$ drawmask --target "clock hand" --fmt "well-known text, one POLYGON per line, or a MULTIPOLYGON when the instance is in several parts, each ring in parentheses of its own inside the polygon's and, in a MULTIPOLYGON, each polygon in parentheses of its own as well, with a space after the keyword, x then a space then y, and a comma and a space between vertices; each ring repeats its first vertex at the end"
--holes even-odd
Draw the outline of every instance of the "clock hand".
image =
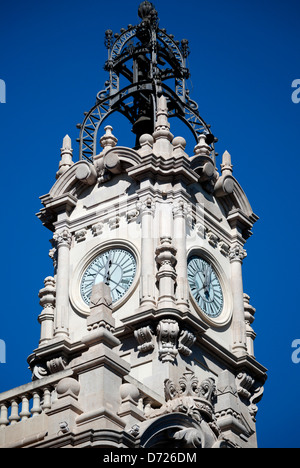
POLYGON ((207 265, 205 272, 204 290, 204 293, 207 299, 209 299, 209 294, 211 281, 212 269, 210 265, 207 265))
POLYGON ((110 272, 109 272, 111 265, 111 261, 112 251, 109 251, 109 253, 107 261, 105 268, 105 274, 104 278, 105 280, 105 284, 109 285, 110 277, 110 272))
POLYGON ((210 265, 208 268, 207 275, 207 285, 210 286, 211 282, 212 269, 210 265))
POLYGON ((207 274, 208 268, 206 265, 205 270, 206 271, 202 274, 204 275, 203 285, 206 290, 207 286, 207 274))

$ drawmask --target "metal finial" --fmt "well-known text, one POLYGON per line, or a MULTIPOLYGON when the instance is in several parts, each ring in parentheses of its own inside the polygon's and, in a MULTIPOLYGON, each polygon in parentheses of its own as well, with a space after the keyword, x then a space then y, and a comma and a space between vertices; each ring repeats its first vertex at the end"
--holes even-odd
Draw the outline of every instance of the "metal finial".
POLYGON ((113 36, 113 31, 111 30, 107 30, 105 33, 105 40, 104 42, 105 46, 108 50, 112 48, 111 47, 113 42, 112 38, 113 36))
POLYGON ((144 20, 145 18, 149 18, 151 14, 155 8, 154 4, 148 1, 143 1, 140 5, 138 10, 138 14, 141 19, 144 20))
POLYGON ((173 35, 168 33, 165 28, 160 28, 158 14, 153 3, 149 1, 144 1, 139 5, 138 14, 141 19, 140 23, 134 26, 129 25, 127 30, 121 28, 120 33, 114 34, 110 29, 105 32, 105 44, 108 50, 108 59, 105 65, 105 69, 109 74, 109 79, 105 83, 105 89, 98 93, 95 106, 87 113, 80 129, 80 157, 92 161, 97 155, 98 130, 107 117, 115 111, 121 112, 132 123, 132 130, 136 137, 136 148, 140 147, 140 137, 144 134, 152 135, 155 129, 155 123, 157 99, 163 94, 168 102, 168 117, 179 117, 191 130, 197 142, 200 135, 204 135, 206 144, 211 146, 213 160, 214 158, 214 144, 216 140, 211 133, 209 127, 199 115, 197 103, 191 100, 187 86, 187 80, 190 74, 187 64, 187 58, 190 52, 188 40, 176 41, 173 35), (127 85, 121 86, 124 77, 127 81, 127 85))

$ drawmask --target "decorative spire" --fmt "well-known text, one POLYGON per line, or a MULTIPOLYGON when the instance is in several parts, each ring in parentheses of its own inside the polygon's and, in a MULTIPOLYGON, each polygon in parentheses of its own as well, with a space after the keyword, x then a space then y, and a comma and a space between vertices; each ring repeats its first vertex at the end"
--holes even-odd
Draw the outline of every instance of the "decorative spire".
POLYGON ((206 140, 206 136, 205 134, 201 134, 200 136, 199 134, 198 142, 194 149, 194 151, 195 155, 200 156, 210 156, 212 150, 211 147, 207 144, 206 140))
POLYGON ((223 155, 222 159, 221 170, 223 175, 228 174, 228 175, 232 174, 232 169, 233 167, 231 163, 231 156, 227 150, 226 150, 223 155))
POLYGON ((217 181, 214 188, 215 195, 218 197, 221 197, 232 194, 234 190, 234 183, 235 185, 234 179, 232 175, 232 169, 233 167, 231 163, 231 156, 228 151, 225 151, 223 155, 221 167, 222 174, 217 181))
POLYGON ((102 136, 100 140, 100 143, 103 149, 103 152, 101 153, 106 153, 107 151, 111 149, 117 145, 118 140, 112 133, 113 129, 114 128, 109 125, 105 127, 105 135, 102 136))
POLYGON ((59 169, 57 173, 56 174, 56 179, 57 179, 69 169, 74 163, 72 160, 73 152, 71 144, 71 138, 67 135, 66 135, 63 140, 63 145, 61 151, 61 160, 59 164, 59 169))
POLYGON ((166 97, 162 95, 162 96, 158 97, 157 102, 157 111, 156 118, 155 131, 165 130, 169 130, 170 128, 170 124, 168 121, 168 110, 166 97))
POLYGON ((172 152, 173 149, 171 143, 174 137, 170 131, 170 124, 168 120, 168 112, 167 99, 163 95, 157 98, 157 108, 156 119, 155 130, 153 134, 154 142, 154 152, 159 156, 168 158, 172 152))

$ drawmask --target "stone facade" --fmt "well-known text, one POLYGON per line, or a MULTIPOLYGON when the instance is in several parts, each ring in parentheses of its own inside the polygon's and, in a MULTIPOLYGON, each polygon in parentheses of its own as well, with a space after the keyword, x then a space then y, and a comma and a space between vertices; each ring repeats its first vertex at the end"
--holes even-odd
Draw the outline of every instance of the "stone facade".
MULTIPOLYGON (((51 255, 54 260, 54 277, 47 277, 39 295, 43 310, 39 318, 41 325, 41 337, 39 345, 28 359, 34 378, 32 383, 1 395, 0 446, 71 447, 101 446, 122 447, 150 447, 165 443, 180 447, 256 447, 255 418, 265 379, 265 370, 255 359, 253 352, 254 333, 251 327, 255 310, 249 304, 249 296, 244 295, 242 280, 242 263, 245 256, 244 244, 256 219, 244 193, 230 172, 233 189, 231 193, 219 193, 220 182, 231 164, 229 154, 224 154, 221 175, 215 174, 216 182, 214 194, 205 192, 201 183, 201 153, 188 158, 183 138, 170 138, 168 131, 161 136, 158 125, 155 136, 143 135, 140 151, 114 146, 100 156, 92 167, 82 161, 70 166, 59 178, 48 195, 42 197, 43 207, 39 214, 40 219, 54 230, 51 255), (85 304, 80 294, 80 281, 87 266, 102 251, 115 246, 130 250, 137 260, 137 271, 132 285, 125 297, 112 304, 109 286, 101 282, 94 287, 90 305, 85 304), (202 312, 191 294, 187 278, 187 257, 196 252, 209 259, 219 273, 224 293, 224 310, 217 319, 210 318, 202 312), (117 174, 110 169, 118 165, 117 174), (95 175, 91 178, 82 176, 88 173, 95 175), (105 169, 99 171, 99 160, 105 169)), ((112 131, 108 126, 106 135, 112 131)))
MULTIPOLYGON (((102 151, 90 162, 82 160, 73 164, 71 142, 68 135, 64 140, 56 182, 47 195, 41 197, 43 206, 38 215, 42 222, 53 234, 51 256, 55 270, 46 279, 39 295, 42 311, 39 317, 41 336, 38 346, 28 358, 33 377, 33 382, 0 395, 0 447, 69 447, 154 448, 159 446, 178 448, 257 448, 255 418, 266 378, 266 369, 255 359, 253 342, 256 336, 252 328, 255 311, 243 289, 242 266, 246 253, 244 246, 257 219, 243 190, 233 175, 230 154, 225 152, 219 173, 211 157, 211 148, 201 135, 192 156, 185 153, 186 142, 182 137, 173 137, 168 117, 167 99, 162 94, 158 99, 154 133, 141 135, 138 150, 119 146, 111 127, 107 126, 101 140, 102 151), (120 297, 114 298, 110 283, 112 275, 107 261, 105 276, 93 284, 89 304, 82 297, 82 278, 90 264, 102 254, 113 249, 129 252, 135 261, 135 270, 129 289, 120 297), (188 260, 193 254, 203 259, 213 268, 223 293, 222 312, 214 316, 201 308, 192 292, 188 277, 188 260)), ((207 292, 210 285, 207 281, 203 287, 207 292)))

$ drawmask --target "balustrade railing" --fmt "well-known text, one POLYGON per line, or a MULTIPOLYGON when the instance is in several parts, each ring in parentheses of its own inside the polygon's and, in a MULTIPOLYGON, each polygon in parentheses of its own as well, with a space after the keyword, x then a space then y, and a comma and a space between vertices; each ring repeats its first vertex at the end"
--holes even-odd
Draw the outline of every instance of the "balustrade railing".
POLYGON ((16 388, 0 394, 0 429, 10 425, 12 426, 20 422, 37 416, 51 408, 53 400, 55 396, 55 390, 56 386, 60 380, 66 377, 70 377, 72 374, 72 370, 65 370, 58 373, 16 388))

